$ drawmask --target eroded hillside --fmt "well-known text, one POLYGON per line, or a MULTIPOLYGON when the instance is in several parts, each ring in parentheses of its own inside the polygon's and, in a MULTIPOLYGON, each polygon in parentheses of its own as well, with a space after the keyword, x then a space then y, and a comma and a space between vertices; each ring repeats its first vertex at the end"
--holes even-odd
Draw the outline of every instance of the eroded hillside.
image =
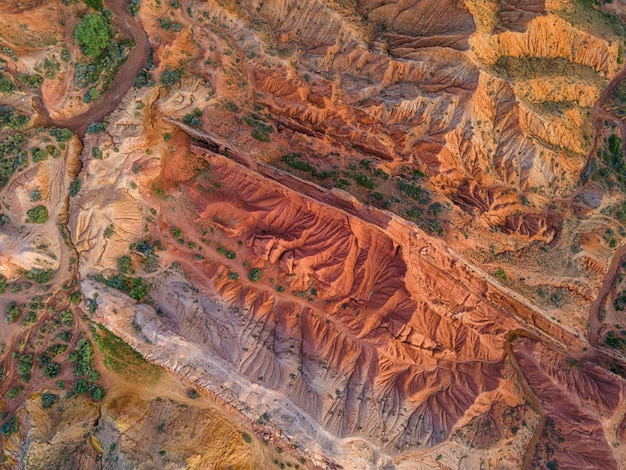
POLYGON ((586 2, 225 1, 71 1, 0 3, 0 171, 0 302, 6 317, 0 320, 3 468, 57 468, 619 468, 623 467, 624 399, 623 255, 626 217, 622 51, 626 32, 619 5, 601 6, 586 2))

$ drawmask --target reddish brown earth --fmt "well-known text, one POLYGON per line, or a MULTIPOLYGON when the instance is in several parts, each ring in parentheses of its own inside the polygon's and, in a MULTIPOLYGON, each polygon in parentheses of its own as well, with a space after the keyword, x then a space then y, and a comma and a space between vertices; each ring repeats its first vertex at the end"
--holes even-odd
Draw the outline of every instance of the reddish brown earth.
MULTIPOLYGON (((76 65, 87 60, 73 38, 74 27, 90 9, 82 2, 0 2, 1 75, 15 85, 0 101, 33 118, 22 130, 0 127, 0 140, 23 132, 24 162, 1 187, 0 272, 8 287, 0 295, 0 394, 2 468, 443 468, 623 468, 625 428, 624 371, 626 289, 623 262, 626 215, 622 168, 626 126, 619 117, 623 28, 617 17, 605 22, 599 8, 575 2, 306 1, 140 2, 136 18, 127 13, 127 2, 110 0, 112 41, 133 38, 134 46, 100 98, 87 104, 76 65), (50 214, 42 225, 29 220, 29 210, 42 203, 50 214), (43 128, 53 125, 77 133, 63 143, 43 128), (65 328, 71 333, 57 357, 47 357, 65 328), (94 348, 88 359, 76 357, 87 340, 94 348), (60 363, 59 376, 47 377, 50 360, 60 363), (54 393, 59 401, 46 408, 43 393, 54 393), (11 323, 12 302, 26 307, 11 323), (51 73, 46 58, 65 57, 51 73), (85 133, 96 120, 105 122, 102 131, 85 133), (23 74, 43 76, 36 87, 23 74), (27 354, 32 354, 33 367, 24 375, 27 354), (144 86, 134 85, 143 68, 144 86), (49 148, 44 160, 35 148, 49 148), (92 373, 80 372, 86 360, 92 373)), ((621 16, 620 4, 606 7, 621 16)))

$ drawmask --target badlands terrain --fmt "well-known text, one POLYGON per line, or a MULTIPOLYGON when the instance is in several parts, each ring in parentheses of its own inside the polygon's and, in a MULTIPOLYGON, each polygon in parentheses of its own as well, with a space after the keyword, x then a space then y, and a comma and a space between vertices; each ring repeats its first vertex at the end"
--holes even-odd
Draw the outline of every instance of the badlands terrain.
POLYGON ((626 4, 585 0, 49 0, 0 1, 0 469, 286 469, 618 469, 626 467, 626 83, 626 4))

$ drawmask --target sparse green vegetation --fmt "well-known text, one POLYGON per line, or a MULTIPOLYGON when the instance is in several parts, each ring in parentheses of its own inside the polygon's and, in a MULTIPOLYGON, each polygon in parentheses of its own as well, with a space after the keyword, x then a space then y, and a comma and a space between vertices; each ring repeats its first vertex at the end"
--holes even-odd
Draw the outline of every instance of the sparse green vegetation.
POLYGON ((126 274, 132 274, 134 271, 132 267, 132 260, 129 255, 124 255, 118 259, 118 268, 121 273, 126 274))
POLYGON ((158 21, 161 28, 165 31, 167 31, 180 32, 182 28, 182 24, 172 20, 164 18, 159 18, 158 21))
POLYGON ((65 142, 71 139, 74 134, 68 129, 64 129, 66 128, 60 129, 55 127, 51 127, 47 129, 50 134, 54 137, 57 142, 65 142))
POLYGON ((180 71, 171 69, 168 65, 165 71, 164 70, 158 82, 163 86, 169 87, 174 85, 179 82, 182 74, 180 71))
POLYGON ((9 77, 2 73, 0 73, 0 93, 11 93, 16 89, 14 81, 9 77))
POLYGON ((499 75, 512 79, 524 80, 544 76, 566 76, 579 77, 586 80, 591 83, 597 83, 602 80, 599 74, 591 67, 572 62, 562 58, 534 57, 525 56, 521 57, 505 56, 500 56, 493 67, 494 71, 499 75))
POLYGON ((39 205, 27 211, 27 218, 26 223, 32 223, 43 224, 47 222, 49 217, 49 214, 46 206, 42 205, 39 205))
POLYGON ((5 126, 13 130, 17 130, 22 129, 28 125, 30 121, 29 117, 16 111, 12 106, 4 105, 0 107, 0 130, 1 132, 5 126))
POLYGON ((53 269, 47 270, 39 268, 33 268, 26 273, 26 278, 29 280, 34 281, 40 284, 45 284, 51 281, 54 276, 55 272, 53 269))
POLYGON ((605 344, 615 349, 623 351, 626 349, 626 339, 623 335, 619 335, 614 331, 612 330, 607 333, 605 340, 605 344))
POLYGON ((98 134, 104 132, 106 128, 106 125, 102 122, 97 122, 89 125, 87 129, 87 133, 90 134, 98 134))
POLYGON ((76 179, 71 182, 71 183, 69 187, 69 196, 72 197, 76 196, 79 192, 81 187, 80 179, 76 179))
POLYGON ((147 362, 140 354, 119 338, 111 333, 103 327, 98 324, 98 330, 94 337, 99 349, 104 355, 104 363, 106 367, 116 373, 130 376, 147 378, 154 382, 158 380, 161 374, 161 369, 147 362))
POLYGON ((504 270, 505 269, 499 268, 492 272, 492 276, 502 280, 502 281, 506 281, 509 279, 508 278, 504 270))
POLYGON ((102 10, 103 5, 102 4, 102 0, 84 0, 84 3, 90 7, 96 10, 102 10))
POLYGON ((258 268, 253 268, 249 273, 248 277, 251 282, 257 282, 262 279, 263 273, 262 269, 258 268))
POLYGON ((203 125, 203 122, 199 119, 202 115, 202 110, 198 109, 200 108, 195 108, 193 112, 191 113, 186 114, 183 118, 183 122, 188 125, 194 127, 199 127, 203 125))
POLYGON ((44 392, 41 397, 42 399, 42 408, 46 409, 51 407, 59 401, 59 397, 56 395, 52 393, 48 392, 44 392))
POLYGON ((18 304, 15 302, 11 302, 7 307, 5 318, 8 323, 14 323, 22 314, 25 308, 25 304, 18 304))
POLYGON ((2 433, 6 438, 18 432, 19 430, 19 422, 16 416, 11 416, 2 426, 0 429, 2 433))
POLYGON ((270 142, 270 135, 274 132, 274 128, 272 125, 266 124, 261 116, 257 113, 253 113, 248 116, 243 116, 243 121, 251 127, 253 128, 252 136, 256 139, 262 142, 270 142))
POLYGON ((95 277, 96 281, 105 283, 108 286, 121 291, 125 293, 135 300, 140 301, 144 300, 148 293, 148 285, 144 282, 142 278, 137 278, 126 276, 123 274, 117 274, 106 277, 99 275, 95 277))

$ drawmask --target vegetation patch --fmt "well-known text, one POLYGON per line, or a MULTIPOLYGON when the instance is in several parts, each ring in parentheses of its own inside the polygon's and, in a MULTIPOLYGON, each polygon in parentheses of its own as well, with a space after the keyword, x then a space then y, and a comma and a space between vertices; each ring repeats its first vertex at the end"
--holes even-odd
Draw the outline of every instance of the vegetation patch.
POLYGON ((150 383, 156 383, 160 377, 162 372, 161 368, 146 361, 141 355, 122 340, 110 332, 102 326, 98 325, 98 331, 94 335, 94 340, 98 346, 99 350, 104 354, 104 361, 105 367, 113 372, 131 377, 137 378, 148 379, 150 383))
POLYGON ((114 288, 125 293, 135 300, 140 301, 144 300, 148 295, 148 286, 141 277, 130 277, 123 274, 116 274, 106 277, 99 275, 95 276, 95 280, 103 283, 110 287, 114 288))
POLYGON ((49 217, 48 208, 44 205, 39 205, 27 211, 27 218, 26 223, 32 223, 43 224, 47 222, 49 217))
POLYGON ((6 127, 13 130, 17 130, 25 128, 30 122, 30 117, 26 115, 22 114, 17 111, 12 107, 7 105, 2 105, 4 106, 0 106, 0 132, 6 127))

